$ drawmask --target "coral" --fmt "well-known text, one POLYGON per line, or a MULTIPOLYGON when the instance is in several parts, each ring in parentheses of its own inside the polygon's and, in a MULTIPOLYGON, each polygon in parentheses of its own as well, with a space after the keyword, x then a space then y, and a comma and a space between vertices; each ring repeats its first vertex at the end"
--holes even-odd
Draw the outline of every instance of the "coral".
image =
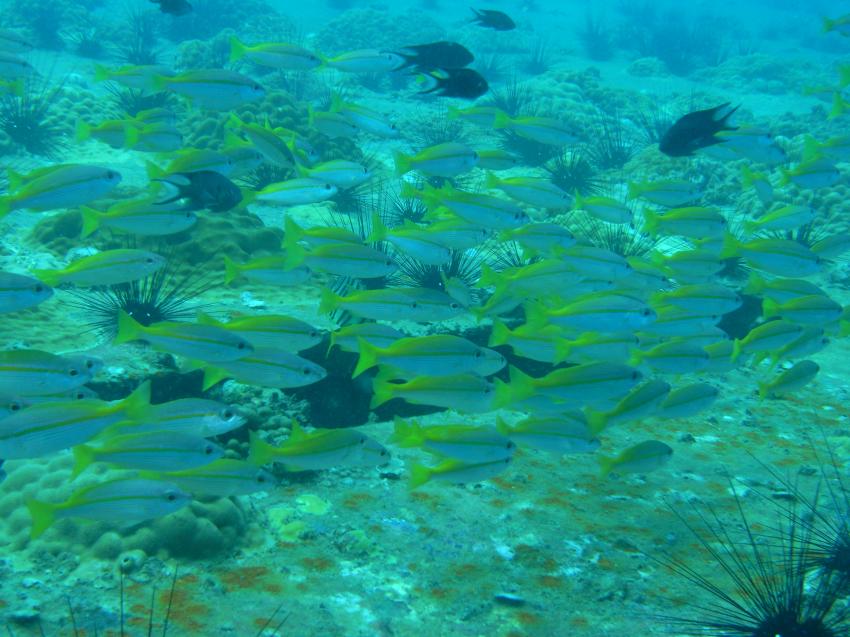
POLYGON ((368 8, 357 8, 346 11, 326 24, 315 36, 315 46, 321 53, 332 55, 345 51, 367 48, 392 49, 408 45, 441 40, 445 37, 445 32, 429 14, 417 9, 411 9, 397 14, 387 11, 368 8))

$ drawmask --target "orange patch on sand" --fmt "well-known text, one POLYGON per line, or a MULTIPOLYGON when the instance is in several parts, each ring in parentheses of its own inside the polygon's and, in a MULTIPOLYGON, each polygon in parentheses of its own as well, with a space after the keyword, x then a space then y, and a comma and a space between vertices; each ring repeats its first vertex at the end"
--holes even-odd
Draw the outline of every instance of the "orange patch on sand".
POLYGON ((363 504, 367 503, 375 499, 371 494, 360 492, 354 492, 356 493, 351 493, 346 496, 343 501, 343 506, 352 509, 357 509, 363 504))
POLYGON ((532 613, 525 611, 519 611, 516 616, 519 622, 525 625, 533 625, 538 624, 540 620, 538 616, 532 613))
POLYGON ((563 586, 563 582, 562 578, 555 576, 545 575, 538 578, 537 579, 539 586, 547 588, 559 588, 563 586))
POLYGON ((310 570, 321 572, 328 571, 334 566, 334 562, 324 557, 317 557, 313 558, 307 557, 301 559, 301 563, 310 570))
POLYGON ((194 633, 204 634, 205 625, 197 620, 210 614, 210 608, 200 603, 193 602, 191 594, 185 589, 176 588, 172 591, 167 589, 159 594, 159 603, 165 608, 171 600, 171 612, 169 616, 170 620, 194 633))
POLYGON ((571 626, 578 627, 586 627, 590 624, 586 617, 579 615, 577 615, 570 618, 569 623, 571 626))
POLYGON ((249 589, 266 590, 270 592, 276 592, 280 590, 280 585, 267 582, 265 578, 270 574, 269 568, 262 566, 252 566, 227 570, 220 573, 220 578, 227 588, 234 589, 249 589))

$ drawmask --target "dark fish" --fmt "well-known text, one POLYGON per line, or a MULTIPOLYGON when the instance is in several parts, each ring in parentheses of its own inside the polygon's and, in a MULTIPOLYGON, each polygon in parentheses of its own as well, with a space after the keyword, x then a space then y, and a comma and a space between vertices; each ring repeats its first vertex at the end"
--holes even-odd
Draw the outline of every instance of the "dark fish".
POLYGON ((475 15, 472 22, 478 24, 483 27, 490 28, 500 31, 507 31, 515 29, 516 26, 513 20, 506 14, 500 11, 492 10, 479 10, 472 8, 475 15))
POLYGON ((435 70, 422 75, 425 86, 425 90, 420 91, 421 94, 434 93, 441 96, 474 99, 486 93, 490 89, 486 79, 475 70, 462 68, 462 69, 435 70))
POLYGON ((433 43, 405 47, 393 52, 405 60, 396 70, 412 66, 422 71, 432 71, 438 69, 457 69, 465 67, 474 61, 474 56, 470 51, 460 44, 453 42, 441 41, 433 43))
POLYGON ((730 125, 728 120, 739 107, 730 108, 730 103, 728 102, 714 108, 693 112, 685 115, 675 122, 660 139, 659 148, 662 153, 672 157, 690 156, 698 149, 720 143, 724 140, 715 137, 716 133, 725 130, 735 130, 739 127, 730 125))
POLYGON ((193 11, 192 5, 186 0, 149 0, 151 2, 159 5, 161 12, 177 16, 183 16, 193 11))
POLYGON ((205 209, 215 212, 224 212, 233 208, 241 202, 243 198, 240 189, 231 181, 216 171, 203 170, 189 173, 173 173, 161 179, 152 180, 164 183, 173 188, 174 192, 170 198, 157 202, 157 205, 165 205, 181 200, 186 200, 180 210, 198 210, 205 209))

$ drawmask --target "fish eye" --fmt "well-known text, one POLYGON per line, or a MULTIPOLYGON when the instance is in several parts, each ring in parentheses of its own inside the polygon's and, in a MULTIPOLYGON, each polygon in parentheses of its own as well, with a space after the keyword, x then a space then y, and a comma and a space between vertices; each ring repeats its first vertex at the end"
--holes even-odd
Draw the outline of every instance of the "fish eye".
POLYGON ((169 502, 173 502, 177 500, 177 496, 174 492, 170 492, 166 494, 166 498, 169 502))
POLYGON ((150 264, 154 263, 154 259, 151 257, 147 257, 145 260, 146 263, 150 264))
POLYGON ((415 301, 414 300, 411 304, 411 308, 413 309, 417 309, 419 307, 417 302, 415 301))
POLYGON ((8 409, 13 412, 19 411, 22 409, 22 405, 20 402, 14 401, 8 405, 8 409))
POLYGON ((306 367, 302 368, 302 375, 306 376, 310 376, 311 374, 311 370, 309 367, 306 367))
POLYGON ((256 478, 258 483, 265 483, 266 481, 266 479, 264 475, 260 474, 256 478))
POLYGON ((460 307, 459 303, 453 302, 451 303, 450 304, 450 309, 456 310, 454 309, 459 309, 460 307))
POLYGON ((387 259, 385 262, 385 265, 390 266, 394 265, 394 263, 391 259, 387 259))
POLYGON ((118 176, 116 172, 109 170, 106 174, 107 179, 110 180, 114 179, 118 176))
POLYGON ((77 369, 73 368, 69 370, 69 375, 73 377, 77 376, 79 373, 79 371, 77 369))
POLYGON ((227 420, 231 419, 234 415, 234 413, 230 410, 224 410, 222 413, 222 417, 227 420))
POLYGON ((331 190, 332 188, 333 187, 329 184, 325 184, 325 190, 331 190))
POLYGON ((34 291, 39 293, 45 290, 44 286, 41 284, 36 284, 34 288, 34 291))
POLYGON ((651 310, 648 308, 647 308, 642 311, 642 315, 644 316, 648 316, 651 314, 651 310))
POLYGON ((313 338, 321 336, 318 330, 312 330, 309 332, 309 336, 313 338))
POLYGON ((483 356, 483 352, 481 350, 477 350, 476 352, 475 350, 474 357, 476 358, 480 358, 483 356))
POLYGON ((506 449, 512 449, 516 446, 515 445, 513 442, 509 441, 506 445, 506 449))
POLYGON ((491 393, 491 389, 489 386, 484 389, 484 394, 486 395, 491 393))
POLYGON ((258 84, 253 84, 252 89, 256 91, 262 90, 262 87, 258 84))
POLYGON ((207 445, 204 449, 204 453, 205 455, 209 455, 213 454, 214 450, 214 449, 211 445, 207 445))
POLYGON ((244 342, 240 342, 237 346, 237 349, 241 350, 245 349, 246 344, 244 342))
POLYGON ((631 377, 633 380, 637 380, 640 378, 640 374, 638 371, 634 371, 633 373, 632 371, 631 377))

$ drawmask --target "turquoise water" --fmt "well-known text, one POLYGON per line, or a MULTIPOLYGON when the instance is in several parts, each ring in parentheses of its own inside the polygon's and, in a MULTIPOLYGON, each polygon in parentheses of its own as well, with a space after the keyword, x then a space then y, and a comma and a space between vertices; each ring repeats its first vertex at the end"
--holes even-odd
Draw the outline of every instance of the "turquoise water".
POLYGON ((706 581, 747 604, 759 582, 808 582, 803 616, 822 608, 832 636, 849 634, 846 576, 827 570, 821 537, 846 541, 848 286, 850 21, 829 4, 761 3, 684 10, 675 3, 496 3, 476 22, 470 7, 443 2, 370 3, 180 2, 0 0, 0 361, 0 618, 10 635, 480 635, 767 634, 717 626, 718 599, 706 581))

